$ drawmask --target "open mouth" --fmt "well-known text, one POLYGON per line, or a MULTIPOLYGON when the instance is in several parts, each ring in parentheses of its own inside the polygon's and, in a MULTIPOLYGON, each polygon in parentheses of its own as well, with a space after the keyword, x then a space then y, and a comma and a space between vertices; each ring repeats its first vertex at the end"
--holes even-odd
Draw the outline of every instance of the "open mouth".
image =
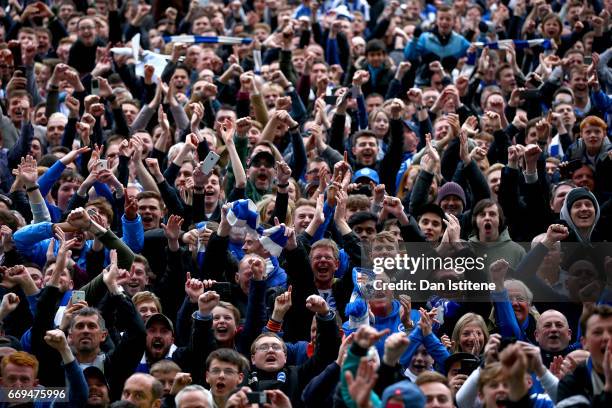
POLYGON ((223 335, 223 336, 227 334, 228 332, 228 331, 227 327, 223 326, 220 326, 215 329, 215 330, 218 335, 223 335))
POLYGON ((272 355, 270 355, 266 357, 265 362, 268 363, 275 363, 277 359, 276 360, 276 356, 272 355))
POLYGON ((164 345, 163 341, 159 340, 154 340, 151 345, 154 350, 158 350, 159 351, 163 350, 164 346, 164 345))
POLYGON ((488 222, 484 224, 484 228, 485 232, 490 233, 492 231, 492 227, 491 223, 488 223, 488 222))
POLYGON ((216 391, 222 393, 220 392, 224 392, 227 388, 226 384, 221 382, 218 382, 215 386, 216 391))
POLYGON ((548 336, 548 340, 555 341, 560 340, 560 336, 556 334, 552 334, 548 336))
POLYGON ((263 174, 259 174, 256 179, 259 181, 266 182, 268 178, 267 175, 263 174))
POLYGON ((499 408, 505 408, 508 404, 509 402, 506 396, 498 396, 496 399, 496 406, 499 408))
POLYGON ((147 215, 143 215, 141 216, 143 223, 152 223, 153 221, 153 217, 147 215))
POLYGON ((413 366, 414 371, 419 372, 425 370, 427 368, 426 365, 419 363, 414 363, 413 366))

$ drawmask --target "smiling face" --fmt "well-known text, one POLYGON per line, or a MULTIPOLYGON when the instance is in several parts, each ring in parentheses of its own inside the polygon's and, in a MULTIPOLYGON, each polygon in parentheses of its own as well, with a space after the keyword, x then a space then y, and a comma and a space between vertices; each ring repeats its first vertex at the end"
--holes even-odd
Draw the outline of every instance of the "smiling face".
POLYGON ((517 321, 521 324, 526 321, 529 315, 530 302, 527 293, 525 292, 525 288, 521 285, 516 283, 516 281, 505 281, 504 285, 508 292, 508 295, 517 321))
POLYGON ((548 310, 542 314, 538 320, 535 335, 537 341, 541 348, 547 351, 558 352, 563 350, 569 345, 571 338, 571 330, 565 317, 562 313, 552 310, 548 310))
POLYGON ((149 281, 147 274, 145 265, 141 262, 135 261, 131 267, 129 279, 123 286, 125 290, 130 297, 134 296, 135 294, 144 290, 149 281))
POLYGON ((173 332, 163 322, 155 321, 147 328, 146 343, 146 352, 149 362, 155 362, 160 360, 167 355, 174 340, 173 332))
POLYGON ((144 323, 154 314, 160 313, 155 302, 148 300, 140 302, 136 306, 137 310, 141 317, 144 323))
POLYGON ((501 375, 497 377, 486 382, 482 388, 479 392, 479 397, 484 403, 484 408, 497 408, 503 405, 497 401, 506 400, 508 397, 509 388, 506 379, 501 375))
POLYGON ((589 125, 584 127, 581 131, 581 138, 583 139, 589 154, 593 154, 598 152, 601 148, 605 134, 603 129, 600 126, 589 125))
POLYGON ((423 384, 419 386, 420 390, 422 391, 426 398, 426 403, 425 408, 453 408, 454 406, 453 399, 451 394, 451 390, 447 386, 440 382, 429 382, 423 384))
POLYGON ((358 163, 364 166, 374 166, 376 162, 379 148, 378 147, 378 143, 376 137, 372 136, 361 136, 355 141, 355 145, 352 149, 358 163))
POLYGON ((335 255, 332 248, 322 246, 313 249, 310 254, 310 263, 314 276, 315 282, 323 286, 331 285, 335 272, 339 266, 339 262, 335 255))
POLYGON ((315 213, 315 208, 309 205, 303 205, 299 207, 294 211, 294 226, 296 234, 302 233, 308 226, 314 217, 315 213))
POLYGON ((9 106, 8 115, 11 120, 15 123, 20 123, 24 120, 29 117, 30 107, 30 102, 27 96, 16 96, 11 98, 9 102, 9 106))
POLYGON ((592 169, 588 165, 584 164, 572 174, 572 181, 575 185, 579 187, 583 187, 589 190, 589 191, 593 191, 595 187, 594 174, 592 169))
POLYGON ((266 336, 258 339, 254 346, 254 352, 251 356, 252 364, 258 369, 268 372, 275 372, 280 370, 285 366, 286 360, 286 354, 281 340, 275 337, 270 337, 266 336))
POLYGON ((433 364, 433 359, 427 352, 426 348, 421 344, 410 361, 409 369, 413 374, 417 375, 431 368, 433 364))
POLYGON ((88 376, 86 377, 89 390, 89 394, 87 402, 87 405, 91 407, 107 407, 110 403, 109 392, 108 388, 106 384, 102 379, 95 376, 88 376))
POLYGON ((436 16, 436 25, 440 34, 445 35, 449 35, 452 31, 454 23, 454 15, 452 11, 439 11, 436 16))
POLYGON ((462 352, 472 353, 477 341, 480 346, 480 350, 476 350, 478 355, 483 348, 484 350, 485 340, 485 334, 481 325, 477 323, 473 322, 474 323, 469 323, 464 326, 460 333, 459 342, 459 347, 462 352))
POLYGON ((216 341, 222 344, 231 344, 234 340, 236 334, 237 324, 234 315, 231 310, 217 305, 212 312, 213 320, 212 327, 216 341))
POLYGON ((372 129, 376 136, 380 138, 384 137, 387 133, 389 129, 389 120, 386 114, 381 111, 376 114, 373 121, 372 129))
POLYGON ((596 210, 592 201, 588 199, 580 199, 573 203, 572 208, 571 206, 570 214, 572 221, 577 228, 583 230, 587 230, 591 228, 595 222, 596 214, 596 210))
MULTIPOLYGON (((64 270, 60 273, 59 282, 59 288, 61 293, 65 293, 73 288, 73 281, 71 278, 68 268, 64 268, 64 270)), ((46 286, 51 278, 55 268, 55 262, 49 264, 45 272, 43 279, 44 285, 46 286)))
POLYGON ((206 372, 206 381, 210 386, 210 390, 216 400, 222 400, 228 397, 231 392, 243 381, 244 376, 236 365, 228 362, 213 359, 210 364, 208 369, 206 372))

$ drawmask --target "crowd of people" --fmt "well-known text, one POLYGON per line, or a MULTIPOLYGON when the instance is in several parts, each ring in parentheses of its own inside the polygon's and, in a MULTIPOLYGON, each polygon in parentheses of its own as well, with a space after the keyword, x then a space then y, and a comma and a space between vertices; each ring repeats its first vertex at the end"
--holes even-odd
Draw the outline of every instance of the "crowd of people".
POLYGON ((0 406, 181 408, 314 407, 379 408, 612 407, 612 246, 612 68, 612 0, 135 0, 7 0, 0 10, 0 406), (408 271, 398 267, 373 268, 398 257, 421 257, 439 266, 408 271), (429 282, 426 288, 405 289, 407 280, 429 282), (478 262, 447 265, 447 259, 478 262))

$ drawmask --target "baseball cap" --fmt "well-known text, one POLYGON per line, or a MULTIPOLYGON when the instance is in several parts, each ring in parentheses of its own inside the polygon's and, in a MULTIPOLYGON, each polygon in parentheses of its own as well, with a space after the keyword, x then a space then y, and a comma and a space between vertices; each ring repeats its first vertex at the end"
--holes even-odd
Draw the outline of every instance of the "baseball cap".
POLYGON ((275 163, 275 159, 273 155, 269 152, 263 150, 258 152, 250 158, 249 165, 249 167, 253 164, 261 160, 264 160, 272 165, 272 167, 273 167, 275 163))
POLYGON ((382 402, 381 406, 385 407, 391 398, 401 398, 405 408, 421 408, 425 407, 426 400, 425 397, 416 384, 413 383, 408 380, 404 380, 391 385, 384 390, 382 397, 382 402))
POLYGON ((145 324, 145 328, 148 329, 155 323, 157 322, 161 322, 163 324, 168 328, 174 333, 174 329, 172 321, 167 317, 160 313, 155 314, 151 315, 145 324))
POLYGON ((362 178, 366 178, 372 181, 376 184, 380 182, 378 173, 374 170, 370 168, 366 167, 363 168, 359 170, 353 175, 352 182, 356 182, 358 180, 362 178))

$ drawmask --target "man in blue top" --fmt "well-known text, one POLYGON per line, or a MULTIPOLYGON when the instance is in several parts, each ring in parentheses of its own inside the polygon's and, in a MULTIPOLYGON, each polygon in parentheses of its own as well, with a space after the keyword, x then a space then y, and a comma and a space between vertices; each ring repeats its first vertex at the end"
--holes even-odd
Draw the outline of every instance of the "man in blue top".
POLYGON ((423 33, 420 35, 415 35, 412 41, 408 44, 404 50, 404 57, 414 63, 418 63, 420 58, 422 63, 418 72, 417 83, 423 83, 428 76, 424 71, 424 67, 428 66, 429 63, 436 60, 440 60, 447 71, 455 67, 459 58, 464 56, 471 43, 461 35, 454 32, 455 16, 453 9, 448 6, 440 6, 437 11, 435 25, 432 31, 423 33))

